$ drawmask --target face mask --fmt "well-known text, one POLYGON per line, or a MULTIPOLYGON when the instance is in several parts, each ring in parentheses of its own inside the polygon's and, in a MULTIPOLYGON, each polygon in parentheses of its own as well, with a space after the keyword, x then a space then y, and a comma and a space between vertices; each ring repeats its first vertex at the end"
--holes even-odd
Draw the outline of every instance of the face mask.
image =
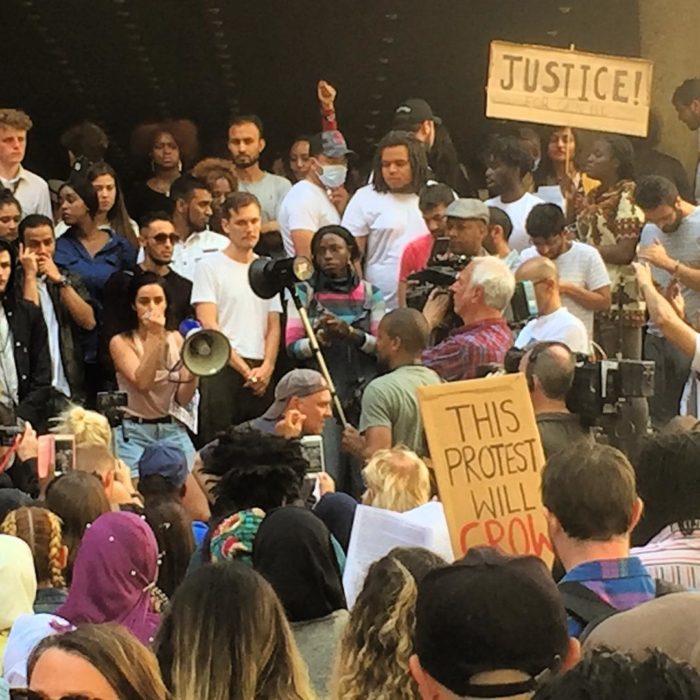
POLYGON ((344 165, 324 165, 319 175, 319 179, 324 186, 331 189, 334 189, 344 185, 347 175, 347 167, 344 165))

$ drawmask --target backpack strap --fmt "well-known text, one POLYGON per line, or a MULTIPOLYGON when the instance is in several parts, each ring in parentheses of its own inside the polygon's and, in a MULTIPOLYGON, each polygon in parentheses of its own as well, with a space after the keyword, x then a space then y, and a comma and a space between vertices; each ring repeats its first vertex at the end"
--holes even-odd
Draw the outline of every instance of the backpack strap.
POLYGON ((619 610, 603 600, 593 591, 580 582, 576 581, 559 582, 558 586, 563 604, 568 614, 579 622, 583 627, 583 631, 579 638, 583 641, 597 625, 605 619, 619 612, 619 610))

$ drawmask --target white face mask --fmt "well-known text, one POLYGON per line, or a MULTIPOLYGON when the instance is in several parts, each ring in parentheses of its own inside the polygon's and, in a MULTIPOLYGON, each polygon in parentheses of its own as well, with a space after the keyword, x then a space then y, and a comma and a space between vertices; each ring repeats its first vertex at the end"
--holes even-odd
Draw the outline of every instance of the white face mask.
POLYGON ((331 189, 334 189, 344 185, 347 175, 347 166, 343 165, 323 165, 319 175, 319 179, 324 186, 331 189))

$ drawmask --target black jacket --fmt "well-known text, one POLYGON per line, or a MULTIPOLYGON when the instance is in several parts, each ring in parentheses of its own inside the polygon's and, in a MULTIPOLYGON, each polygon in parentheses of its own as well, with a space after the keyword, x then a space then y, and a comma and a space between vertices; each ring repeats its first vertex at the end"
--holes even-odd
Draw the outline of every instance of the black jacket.
POLYGON ((40 432, 45 426, 52 380, 51 360, 48 348, 47 330, 40 308, 26 301, 10 296, 2 300, 13 341, 13 351, 18 381, 18 400, 17 415, 30 423, 40 432))

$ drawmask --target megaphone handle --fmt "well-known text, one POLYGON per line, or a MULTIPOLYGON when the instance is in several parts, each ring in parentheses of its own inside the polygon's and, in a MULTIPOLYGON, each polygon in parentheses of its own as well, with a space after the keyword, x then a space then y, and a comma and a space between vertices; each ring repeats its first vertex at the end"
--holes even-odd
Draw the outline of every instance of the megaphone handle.
POLYGON ((337 416, 344 428, 348 427, 348 423, 341 403, 336 391, 334 383, 326 364, 325 359, 319 346, 315 332, 310 322, 306 308, 303 305, 295 289, 290 289, 292 297, 299 316, 301 320, 311 347, 312 353, 318 364, 320 371, 327 383, 330 392, 337 416))

